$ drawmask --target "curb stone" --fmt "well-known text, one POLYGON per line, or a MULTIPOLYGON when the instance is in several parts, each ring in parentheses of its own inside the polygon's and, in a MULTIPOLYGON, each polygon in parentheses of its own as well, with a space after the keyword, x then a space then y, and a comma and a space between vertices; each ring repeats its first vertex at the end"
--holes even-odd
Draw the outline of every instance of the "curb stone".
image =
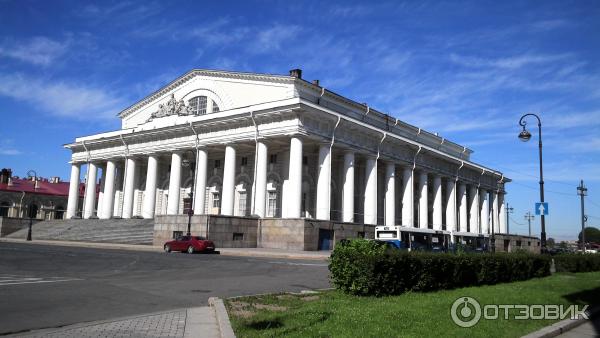
POLYGON ((217 297, 210 297, 208 300, 209 305, 214 309, 221 337, 224 338, 236 338, 231 325, 228 314, 224 305, 223 300, 217 297))
POLYGON ((522 337, 523 338, 548 338, 555 337, 559 335, 567 332, 587 322, 592 318, 600 315, 600 307, 596 307, 586 311, 589 319, 585 319, 581 318, 573 320, 571 319, 566 319, 550 325, 522 337))

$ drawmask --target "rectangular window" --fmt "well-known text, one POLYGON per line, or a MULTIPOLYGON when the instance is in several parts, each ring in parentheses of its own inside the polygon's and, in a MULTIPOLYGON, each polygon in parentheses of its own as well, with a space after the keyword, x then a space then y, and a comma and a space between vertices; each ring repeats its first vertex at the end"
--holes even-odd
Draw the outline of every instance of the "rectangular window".
POLYGON ((218 192, 213 192, 212 194, 213 206, 211 207, 216 208, 220 208, 220 193, 218 192))
POLYGON ((277 195, 278 194, 274 191, 269 191, 268 194, 268 201, 267 216, 270 217, 275 217, 276 213, 277 195))
POLYGON ((241 160, 241 166, 246 166, 248 161, 246 160, 248 160, 247 157, 242 157, 241 160))
POLYGON ((302 159, 303 166, 304 165, 308 165, 308 158, 307 156, 303 156, 302 159))
POLYGON ((183 236, 183 231, 173 231, 172 238, 175 239, 176 239, 183 236))
POLYGON ((278 163, 277 162, 277 154, 271 154, 270 157, 269 163, 272 164, 278 163))
POLYGON ((242 233, 233 233, 233 241, 243 241, 244 237, 244 234, 242 233))
POLYGON ((219 160, 215 160, 215 168, 220 168, 221 166, 221 161, 219 160))
POLYGON ((239 215, 242 216, 246 216, 247 209, 246 207, 247 197, 247 193, 245 192, 239 192, 239 215))

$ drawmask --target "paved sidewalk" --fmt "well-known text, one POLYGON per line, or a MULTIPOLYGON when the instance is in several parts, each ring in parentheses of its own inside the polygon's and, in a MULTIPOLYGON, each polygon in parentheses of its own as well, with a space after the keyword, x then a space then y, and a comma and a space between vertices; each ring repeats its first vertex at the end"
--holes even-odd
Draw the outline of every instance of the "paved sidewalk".
MULTIPOLYGON (((221 255, 244 257, 261 257, 297 259, 318 260, 326 260, 330 257, 331 251, 301 251, 277 249, 255 248, 217 248, 221 255)), ((83 247, 122 250, 141 251, 160 252, 163 250, 162 246, 123 244, 104 243, 92 242, 63 241, 43 240, 39 240, 27 241, 22 239, 0 238, 0 242, 25 243, 35 245, 51 245, 73 247, 83 247)))
POLYGON ((39 337, 73 338, 94 337, 183 337, 197 337, 216 338, 221 336, 213 308, 208 307, 201 307, 168 311, 104 321, 77 324, 55 329, 48 329, 13 335, 12 337, 26 337, 30 338, 39 337))
POLYGON ((600 314, 591 319, 587 321, 583 324, 576 327, 569 331, 557 336, 563 338, 570 338, 593 337, 600 337, 600 314))
POLYGON ((278 249, 254 248, 217 248, 220 252, 221 255, 236 256, 263 257, 282 258, 297 259, 320 260, 326 260, 331 256, 331 251, 298 251, 278 249))

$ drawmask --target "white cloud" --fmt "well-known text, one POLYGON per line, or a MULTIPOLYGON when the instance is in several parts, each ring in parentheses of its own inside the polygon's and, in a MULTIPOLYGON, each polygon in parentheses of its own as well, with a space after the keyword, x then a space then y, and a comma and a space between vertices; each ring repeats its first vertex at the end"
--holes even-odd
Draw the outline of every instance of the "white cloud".
POLYGON ((9 156, 18 155, 22 154, 22 152, 14 147, 14 140, 6 137, 5 135, 0 135, 0 155, 4 155, 9 156))
POLYGON ((526 54, 501 58, 483 58, 460 55, 453 53, 450 56, 450 61, 463 66, 470 67, 488 67, 513 70, 534 64, 542 64, 567 59, 571 54, 542 55, 526 54))
POLYGON ((300 26, 275 24, 275 25, 263 29, 259 29, 255 34, 255 38, 250 44, 250 51, 259 54, 264 53, 268 53, 281 50, 283 44, 291 45, 295 43, 295 38, 301 31, 300 26))
POLYGON ((68 42, 60 42, 44 37, 35 37, 25 41, 11 41, 5 40, 0 46, 0 56, 6 57, 29 63, 36 65, 47 66, 53 63, 54 61, 65 53, 68 47, 68 42))
POLYGON ((0 95, 5 96, 34 105, 51 115, 81 119, 101 119, 114 118, 121 108, 125 106, 125 102, 122 98, 104 90, 79 84, 62 81, 53 82, 19 74, 0 74, 0 95))
POLYGON ((372 4, 369 6, 359 5, 349 6, 345 6, 337 5, 331 8, 330 12, 333 16, 346 17, 354 17, 366 15, 372 13, 372 4))

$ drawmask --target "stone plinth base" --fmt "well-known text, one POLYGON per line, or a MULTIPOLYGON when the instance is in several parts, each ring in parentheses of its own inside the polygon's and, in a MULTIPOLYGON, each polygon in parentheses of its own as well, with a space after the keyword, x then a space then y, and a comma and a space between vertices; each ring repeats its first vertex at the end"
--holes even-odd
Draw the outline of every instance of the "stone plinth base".
MULTIPOLYGON (((207 237, 213 241, 217 247, 226 248, 265 248, 306 251, 331 250, 339 240, 361 237, 374 238, 374 226, 354 223, 348 223, 307 219, 258 218, 216 215, 196 215, 191 218, 191 234, 207 237)), ((170 240, 176 235, 187 233, 188 216, 181 215, 173 216, 156 216, 154 228, 154 245, 161 245, 170 240)))

